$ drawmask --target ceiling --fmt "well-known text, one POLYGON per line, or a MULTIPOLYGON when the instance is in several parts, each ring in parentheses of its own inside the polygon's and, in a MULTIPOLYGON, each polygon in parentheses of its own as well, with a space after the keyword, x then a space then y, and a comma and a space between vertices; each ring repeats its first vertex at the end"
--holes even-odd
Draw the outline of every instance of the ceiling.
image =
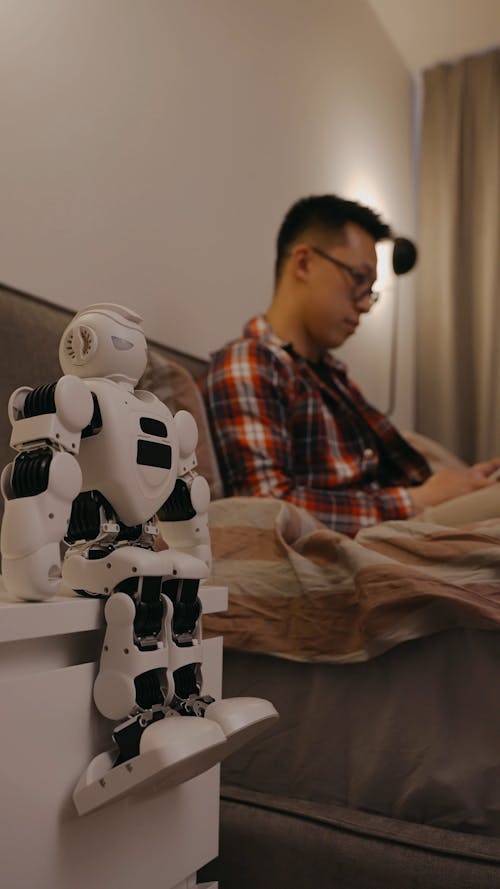
POLYGON ((409 69, 415 74, 438 63, 452 60, 500 45, 500 0, 367 0, 392 40, 409 69))

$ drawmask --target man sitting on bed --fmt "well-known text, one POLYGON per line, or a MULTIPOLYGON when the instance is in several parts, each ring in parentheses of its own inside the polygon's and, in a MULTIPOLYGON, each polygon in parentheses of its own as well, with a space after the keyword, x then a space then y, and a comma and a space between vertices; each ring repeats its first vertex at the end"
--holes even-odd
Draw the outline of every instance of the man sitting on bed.
POLYGON ((409 518, 425 509, 493 484, 492 474, 500 465, 500 459, 461 469, 447 469, 431 475, 427 462, 402 438, 388 419, 369 404, 347 375, 345 366, 329 353, 351 336, 377 299, 372 289, 376 276, 376 242, 390 236, 390 229, 373 211, 357 203, 331 195, 303 198, 290 208, 278 233, 274 296, 266 315, 253 318, 245 327, 242 336, 213 355, 207 372, 201 383, 226 495, 278 496, 307 509, 328 526, 352 537, 362 528, 384 520, 409 518))

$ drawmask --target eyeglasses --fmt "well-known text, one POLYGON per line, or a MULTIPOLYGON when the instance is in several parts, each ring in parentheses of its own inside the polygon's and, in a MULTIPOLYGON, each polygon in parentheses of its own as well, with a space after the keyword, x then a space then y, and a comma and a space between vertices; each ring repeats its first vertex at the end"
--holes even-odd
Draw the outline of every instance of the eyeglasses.
POLYGON ((366 284, 366 275, 358 271, 351 266, 341 261, 319 248, 311 245, 310 249, 319 256, 345 271, 350 275, 354 283, 353 291, 350 295, 351 300, 355 303, 367 300, 370 308, 379 300, 380 293, 371 288, 360 293, 354 292, 366 284))

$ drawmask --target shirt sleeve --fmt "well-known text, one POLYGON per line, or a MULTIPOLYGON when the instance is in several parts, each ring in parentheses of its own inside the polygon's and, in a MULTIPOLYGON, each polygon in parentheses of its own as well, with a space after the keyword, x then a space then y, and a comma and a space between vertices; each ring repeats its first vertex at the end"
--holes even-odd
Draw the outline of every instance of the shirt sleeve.
POLYGON ((324 490, 298 485, 294 478, 291 419, 293 412, 294 384, 292 375, 270 348, 256 340, 245 340, 233 344, 220 354, 212 364, 202 387, 226 491, 230 495, 272 496, 284 499, 306 509, 326 525, 342 533, 353 536, 362 528, 384 520, 406 518, 412 515, 412 502, 408 489, 400 486, 324 490))

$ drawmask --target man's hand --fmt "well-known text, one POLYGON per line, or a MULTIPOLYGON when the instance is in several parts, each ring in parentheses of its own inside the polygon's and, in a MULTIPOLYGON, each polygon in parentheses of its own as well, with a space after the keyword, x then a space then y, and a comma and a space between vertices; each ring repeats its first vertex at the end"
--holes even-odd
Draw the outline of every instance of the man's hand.
POLYGON ((431 476, 423 485, 409 489, 415 514, 422 512, 426 507, 433 506, 482 488, 487 487, 500 481, 498 474, 500 467, 500 457, 492 460, 481 462, 464 469, 444 469, 431 476))

